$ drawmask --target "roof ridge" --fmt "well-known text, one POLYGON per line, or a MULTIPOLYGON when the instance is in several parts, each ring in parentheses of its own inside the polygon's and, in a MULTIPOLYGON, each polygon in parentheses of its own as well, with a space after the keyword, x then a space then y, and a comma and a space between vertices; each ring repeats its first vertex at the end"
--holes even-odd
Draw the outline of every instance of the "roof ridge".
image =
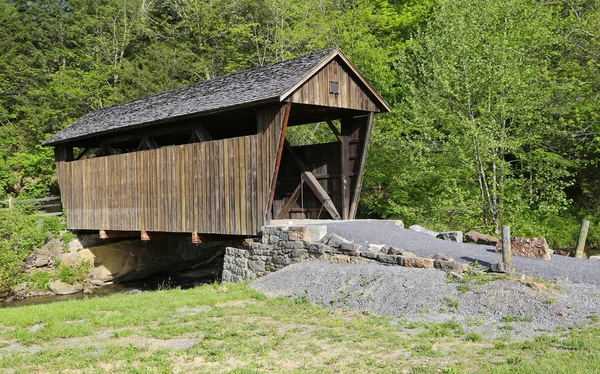
POLYGON ((275 67, 279 65, 289 63, 316 55, 322 54, 325 56, 340 48, 334 47, 329 48, 316 51, 287 60, 280 61, 270 64, 257 66, 253 68, 244 69, 239 71, 192 83, 177 87, 169 90, 156 93, 119 103, 111 104, 111 105, 93 110, 85 114, 79 118, 84 118, 90 114, 106 110, 117 106, 144 100, 163 95, 172 94, 177 91, 182 90, 209 82, 217 82, 237 75, 241 75, 245 73, 257 71, 264 69, 275 67))

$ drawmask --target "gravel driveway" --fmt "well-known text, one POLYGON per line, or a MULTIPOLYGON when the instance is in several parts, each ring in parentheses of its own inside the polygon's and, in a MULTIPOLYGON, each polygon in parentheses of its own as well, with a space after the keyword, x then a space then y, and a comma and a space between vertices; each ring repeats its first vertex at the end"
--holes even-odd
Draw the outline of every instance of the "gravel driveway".
MULTIPOLYGON (((370 244, 384 244, 405 249, 423 257, 430 257, 437 253, 442 253, 471 262, 477 261, 481 264, 488 266, 493 263, 501 262, 501 254, 495 252, 493 247, 462 243, 456 243, 434 238, 428 235, 401 228, 388 221, 360 220, 331 223, 327 223, 328 233, 334 233, 363 246, 370 244)), ((536 277, 540 277, 547 280, 563 279, 567 277, 572 283, 584 283, 600 285, 600 261, 572 258, 553 254, 551 261, 547 261, 515 256, 512 257, 517 272, 536 277)))

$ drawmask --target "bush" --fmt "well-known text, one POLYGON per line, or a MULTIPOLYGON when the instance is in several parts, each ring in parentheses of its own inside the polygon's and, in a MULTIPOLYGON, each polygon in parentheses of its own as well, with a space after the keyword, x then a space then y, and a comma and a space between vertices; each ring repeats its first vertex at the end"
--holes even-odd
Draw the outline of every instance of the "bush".
POLYGON ((59 280, 68 284, 83 283, 91 271, 92 270, 92 266, 91 262, 87 261, 83 261, 78 264, 73 266, 65 265, 61 265, 58 271, 57 275, 59 280))
POLYGON ((49 272, 45 271, 37 270, 29 276, 29 281, 34 284, 37 290, 46 291, 48 290, 49 283, 52 278, 53 278, 53 274, 49 272))
POLYGON ((22 274, 22 263, 26 256, 34 250, 42 245, 48 240, 49 236, 57 236, 59 232, 66 228, 63 222, 56 217, 41 218, 21 209, 9 209, 4 210, 0 210, 0 297, 8 295, 13 287, 23 280, 22 274))

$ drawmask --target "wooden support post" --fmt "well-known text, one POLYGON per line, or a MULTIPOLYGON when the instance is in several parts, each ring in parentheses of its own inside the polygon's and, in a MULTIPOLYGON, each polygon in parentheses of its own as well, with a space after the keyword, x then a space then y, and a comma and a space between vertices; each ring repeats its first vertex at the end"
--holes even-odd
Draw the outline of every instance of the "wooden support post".
POLYGON ((85 147, 79 154, 75 159, 76 161, 81 159, 90 149, 89 147, 85 147))
POLYGON ((511 273, 513 269, 511 242, 510 226, 502 226, 502 259, 503 263, 508 270, 509 268, 511 273))
POLYGON ((342 142, 342 136, 335 126, 331 120, 328 120, 326 121, 328 125, 336 137, 337 137, 338 141, 342 142))
POLYGON ((364 173, 371 136, 372 130, 373 125, 374 113, 371 112, 366 119, 366 124, 364 130, 363 142, 358 169, 352 197, 349 214, 349 219, 355 219, 361 192, 363 180, 364 173))
POLYGON ((198 232, 192 232, 192 243, 195 244, 200 244, 204 241, 201 240, 200 234, 199 236, 198 232))
POLYGON ((342 119, 341 124, 342 133, 341 138, 341 171, 342 205, 342 219, 346 220, 349 219, 350 203, 350 185, 349 146, 349 142, 351 131, 351 125, 350 121, 342 119))
POLYGON ((289 143, 286 138, 284 145, 285 148, 292 157, 301 170, 303 172, 308 170, 308 168, 301 158, 298 155, 294 150, 290 143, 289 143))
POLYGON ((69 146, 65 147, 65 149, 66 154, 65 157, 66 157, 66 161, 73 161, 74 159, 73 147, 72 146, 69 146))
POLYGON ((589 228, 590 222, 589 220, 582 220, 580 226, 580 230, 577 244, 576 249, 575 257, 578 258, 582 258, 584 257, 584 253, 585 245, 589 228))
MULTIPOLYGON (((273 174, 270 185, 271 186, 271 190, 268 196, 267 203, 266 216, 265 218, 267 222, 270 222, 272 218, 273 202, 274 200, 280 166, 283 152, 285 146, 286 138, 285 140, 292 104, 288 103, 285 107, 281 130, 280 139, 278 140, 277 157, 275 162, 273 174)), ((277 126, 277 123, 271 123, 270 126, 277 126)))
POLYGON ((281 219, 285 218, 285 216, 290 210, 299 198, 303 181, 301 181, 295 189, 294 191, 279 213, 277 214, 276 219, 281 219))
POLYGON ((328 194, 310 171, 305 171, 303 174, 304 180, 326 209, 334 220, 340 220, 341 218, 336 208, 328 194))

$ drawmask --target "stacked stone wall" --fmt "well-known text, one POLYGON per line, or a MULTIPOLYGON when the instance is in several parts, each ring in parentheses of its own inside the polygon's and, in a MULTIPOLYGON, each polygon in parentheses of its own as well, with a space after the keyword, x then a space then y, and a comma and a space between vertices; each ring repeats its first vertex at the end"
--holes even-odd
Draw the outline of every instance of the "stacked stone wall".
POLYGON ((467 270, 467 264, 442 255, 431 259, 418 257, 412 253, 402 249, 381 245, 363 249, 360 245, 352 243, 336 235, 326 235, 326 226, 265 226, 262 230, 262 237, 256 241, 250 242, 246 248, 227 247, 225 252, 222 279, 226 282, 236 282, 256 278, 283 268, 289 265, 313 259, 331 260, 335 262, 353 264, 362 264, 370 262, 375 262, 391 266, 402 266, 422 268, 434 268, 459 274, 467 270))

